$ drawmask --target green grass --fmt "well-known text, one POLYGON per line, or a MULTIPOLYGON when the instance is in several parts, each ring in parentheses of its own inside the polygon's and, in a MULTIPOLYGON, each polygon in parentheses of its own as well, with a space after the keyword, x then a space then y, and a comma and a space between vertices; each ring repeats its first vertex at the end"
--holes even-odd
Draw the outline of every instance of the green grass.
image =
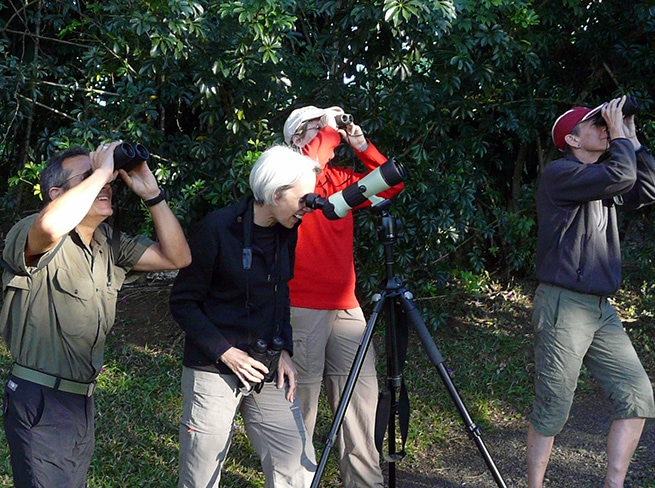
MULTIPOLYGON (((135 345, 126 331, 135 329, 141 321, 126 314, 124 308, 119 314, 115 336, 110 339, 96 397, 96 449, 89 475, 88 488, 140 487, 174 487, 177 479, 178 427, 181 410, 180 378, 181 370, 181 342, 165 335, 155 336, 150 345, 144 347, 135 345)), ((532 397, 532 347, 529 319, 531 291, 487 283, 473 294, 456 286, 437 300, 416 301, 419 307, 432 307, 435 314, 448 313, 446 322, 431 334, 444 359, 444 363, 474 422, 486 432, 523 420, 529 411, 532 397)), ((420 471, 435 464, 434 453, 457 437, 467 443, 462 420, 437 371, 411 331, 404 376, 410 396, 411 416, 407 455, 398 465, 399 469, 420 471)), ((263 487, 264 483, 257 457, 253 451, 238 419, 237 429, 223 473, 222 486, 229 488, 263 487)), ((619 308, 637 320, 631 334, 649 372, 654 373, 655 332, 649 320, 643 320, 650 298, 628 290, 619 297, 619 308)), ((381 385, 385 386, 386 354, 384 347, 384 324, 381 320, 374 335, 381 385)), ((4 432, 0 430, 0 487, 11 487, 9 461, 4 432)), ((316 438, 318 446, 329 430, 333 418, 322 398, 316 438)), ((333 452, 322 479, 323 487, 339 487, 340 482, 336 458, 333 452)), ((168 316, 158 322, 150 317, 147 326, 150 331, 174 329, 168 316)), ((0 344, 0 372, 4 379, 11 363, 7 350, 0 344)), ((583 374, 579 391, 593 390, 592 380, 583 374)), ((650 479, 639 480, 639 486, 655 486, 655 475, 650 479)))

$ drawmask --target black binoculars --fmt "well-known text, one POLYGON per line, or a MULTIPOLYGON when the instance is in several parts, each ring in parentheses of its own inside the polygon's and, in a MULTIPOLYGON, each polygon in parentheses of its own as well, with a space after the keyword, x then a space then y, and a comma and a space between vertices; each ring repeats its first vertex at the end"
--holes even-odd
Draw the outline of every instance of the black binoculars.
POLYGON ((640 104, 637 98, 633 96, 627 96, 626 100, 622 109, 622 112, 625 118, 626 117, 633 115, 639 112, 641 108, 640 104))
MULTIPOLYGON (((622 113, 624 117, 628 117, 637 114, 641 110, 641 106, 637 98, 633 96, 627 96, 622 109, 622 113)), ((596 123, 600 125, 605 125, 605 121, 600 111, 592 118, 596 123)))
POLYGON ((132 145, 126 142, 123 142, 114 148, 114 170, 123 169, 127 172, 129 172, 143 162, 148 160, 150 156, 148 149, 143 145, 139 143, 132 145))
POLYGON ((347 114, 343 113, 345 114, 339 114, 335 116, 335 118, 336 124, 339 129, 343 129, 352 124, 353 124, 354 119, 352 115, 351 114, 347 114))
POLYGON ((270 346, 265 340, 261 339, 257 340, 249 346, 248 354, 266 366, 269 371, 264 377, 262 381, 254 386, 254 391, 259 394, 265 382, 273 382, 277 376, 277 368, 281 352, 284 346, 284 341, 279 337, 275 337, 271 342, 270 346))

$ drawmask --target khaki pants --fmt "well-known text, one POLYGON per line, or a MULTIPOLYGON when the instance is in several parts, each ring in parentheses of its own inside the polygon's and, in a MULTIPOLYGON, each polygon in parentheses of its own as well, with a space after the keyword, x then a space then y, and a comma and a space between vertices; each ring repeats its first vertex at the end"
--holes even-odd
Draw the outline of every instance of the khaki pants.
POLYGON ((180 477, 178 487, 191 488, 219 487, 221 469, 228 452, 234 428, 233 422, 237 412, 241 413, 248 437, 259 457, 265 474, 267 488, 301 488, 310 486, 316 469, 314 449, 305 429, 297 400, 290 404, 285 398, 285 389, 277 389, 274 383, 266 383, 259 394, 254 392, 247 396, 239 392, 237 376, 212 373, 184 367, 182 376, 183 410, 180 428, 180 477))
MULTIPOLYGON (((298 371, 298 382, 296 393, 310 437, 313 435, 317 414, 321 381, 324 381, 327 398, 334 413, 338 407, 342 393, 359 346, 366 324, 361 308, 346 310, 320 310, 292 307, 291 311, 294 345, 293 361, 298 371)), ((343 421, 337 441, 342 479, 346 488, 383 487, 383 479, 380 467, 380 458, 374 443, 375 419, 378 395, 378 386, 375 365, 375 352, 371 343, 365 358, 343 421)))
POLYGON ((655 416, 655 408, 652 385, 644 369, 615 309, 607 298, 572 291, 548 284, 540 284, 534 295, 532 320, 535 336, 535 396, 533 410, 530 419, 533 426, 540 434, 547 436, 558 435, 568 418, 583 363, 614 405, 613 419, 638 418, 651 418, 655 416))

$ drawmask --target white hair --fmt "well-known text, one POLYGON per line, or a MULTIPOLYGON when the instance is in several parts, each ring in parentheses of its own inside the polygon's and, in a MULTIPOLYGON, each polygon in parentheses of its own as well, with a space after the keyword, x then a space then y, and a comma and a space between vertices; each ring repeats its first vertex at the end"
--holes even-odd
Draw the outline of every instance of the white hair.
POLYGON ((249 182, 256 203, 262 205, 266 204, 275 205, 275 197, 281 195, 287 190, 291 188, 303 177, 310 174, 316 175, 321 171, 320 166, 313 160, 285 146, 278 145, 270 148, 263 152, 255 163, 250 173, 249 182))

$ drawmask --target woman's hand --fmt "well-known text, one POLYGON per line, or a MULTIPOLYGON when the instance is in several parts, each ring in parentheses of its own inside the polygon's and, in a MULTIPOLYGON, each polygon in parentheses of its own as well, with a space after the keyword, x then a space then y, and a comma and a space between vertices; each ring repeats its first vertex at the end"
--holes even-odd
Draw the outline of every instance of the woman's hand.
POLYGON ((624 120, 622 110, 626 98, 624 95, 623 97, 614 99, 606 103, 601 110, 601 113, 606 122, 610 140, 618 138, 626 138, 626 128, 624 124, 624 120))
POLYGON ((278 364, 277 375, 277 388, 280 389, 284 387, 285 377, 288 379, 289 385, 289 389, 286 395, 286 399, 290 402, 293 402, 295 397, 296 381, 297 372, 289 354, 285 349, 281 353, 278 364))
POLYGON ((626 136, 633 144, 634 149, 636 150, 640 148, 641 144, 638 139, 636 135, 636 129, 634 119, 634 114, 624 118, 624 131, 626 136))
POLYGON ((343 139, 351 145, 352 148, 358 152, 364 152, 368 147, 368 142, 365 137, 361 128, 361 127, 355 124, 350 124, 344 128, 338 130, 343 139))
POLYGON ((252 357, 246 352, 234 347, 230 347, 226 352, 221 355, 220 360, 232 370, 243 384, 244 386, 248 386, 260 383, 268 372, 268 368, 263 364, 252 357))

